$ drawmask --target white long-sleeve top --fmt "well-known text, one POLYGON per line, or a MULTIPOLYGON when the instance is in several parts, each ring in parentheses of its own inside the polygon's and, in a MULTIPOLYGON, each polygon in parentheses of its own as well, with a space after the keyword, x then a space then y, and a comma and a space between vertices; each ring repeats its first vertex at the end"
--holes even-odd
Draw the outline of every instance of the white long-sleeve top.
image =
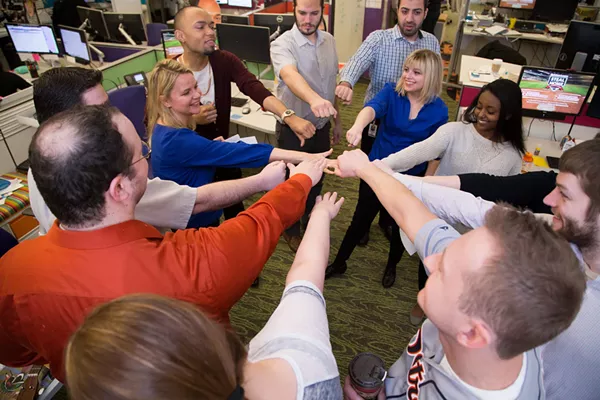
POLYGON ((462 122, 452 122, 442 126, 431 136, 427 139, 412 145, 383 159, 389 167, 398 172, 403 172, 421 163, 441 158, 440 164, 435 175, 444 176, 455 175, 465 173, 485 173, 498 176, 505 176, 519 174, 521 167, 521 154, 509 143, 497 143, 485 138, 478 133, 472 124, 466 124, 462 122))

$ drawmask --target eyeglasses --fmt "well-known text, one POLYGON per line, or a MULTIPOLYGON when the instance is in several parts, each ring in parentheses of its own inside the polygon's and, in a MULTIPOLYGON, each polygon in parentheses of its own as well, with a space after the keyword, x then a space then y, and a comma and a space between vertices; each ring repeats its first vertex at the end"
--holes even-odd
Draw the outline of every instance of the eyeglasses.
POLYGON ((133 162, 131 165, 133 165, 140 161, 144 159, 148 159, 150 156, 152 151, 148 143, 144 141, 141 141, 142 145, 142 157, 139 159, 133 162))

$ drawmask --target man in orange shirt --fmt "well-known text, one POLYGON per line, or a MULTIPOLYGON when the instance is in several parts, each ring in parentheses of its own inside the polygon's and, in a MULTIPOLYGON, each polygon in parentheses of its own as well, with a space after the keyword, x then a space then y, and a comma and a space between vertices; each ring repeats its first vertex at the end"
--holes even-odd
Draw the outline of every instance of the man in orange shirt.
MULTIPOLYGON (((115 108, 104 106, 78 106, 46 121, 37 131, 30 146, 31 168, 39 189, 57 220, 45 236, 21 243, 6 254, 0 261, 0 363, 15 366, 49 363, 54 376, 60 380, 64 377, 63 350, 69 338, 87 314, 99 304, 130 293, 152 293, 169 296, 196 304, 219 321, 228 324, 228 311, 243 295, 258 275, 275 248, 282 231, 301 217, 309 190, 320 180, 326 161, 322 159, 291 166, 291 178, 277 186, 246 211, 216 228, 182 230, 162 236, 154 227, 134 219, 134 208, 146 189, 149 149, 139 138, 132 123, 115 108)), ((268 165, 272 179, 282 182, 286 171, 283 162, 268 165)))

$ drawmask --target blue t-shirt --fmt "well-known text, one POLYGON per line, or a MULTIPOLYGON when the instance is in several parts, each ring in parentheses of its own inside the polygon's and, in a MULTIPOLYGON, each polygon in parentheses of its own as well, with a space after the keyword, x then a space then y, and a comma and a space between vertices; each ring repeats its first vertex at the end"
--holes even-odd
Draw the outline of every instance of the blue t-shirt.
MULTIPOLYGON (((269 161, 273 146, 265 144, 228 143, 210 140, 198 135, 195 131, 185 128, 174 128, 157 124, 153 130, 151 164, 154 175, 162 179, 197 188, 213 181, 216 167, 244 167, 248 168, 265 166, 269 161)), ((222 210, 193 214, 188 224, 188 228, 205 227, 217 221, 220 217, 222 210)))
MULTIPOLYGON (((415 119, 410 120, 410 102, 408 98, 396 92, 394 83, 387 83, 377 95, 365 105, 374 109, 376 114, 376 118, 381 120, 375 141, 369 156, 371 161, 384 158, 416 143, 424 140, 431 136, 437 129, 448 121, 448 109, 442 99, 437 97, 431 102, 423 106, 415 119)), ((426 163, 422 163, 405 172, 405 174, 416 175, 422 172, 426 167, 426 163)))

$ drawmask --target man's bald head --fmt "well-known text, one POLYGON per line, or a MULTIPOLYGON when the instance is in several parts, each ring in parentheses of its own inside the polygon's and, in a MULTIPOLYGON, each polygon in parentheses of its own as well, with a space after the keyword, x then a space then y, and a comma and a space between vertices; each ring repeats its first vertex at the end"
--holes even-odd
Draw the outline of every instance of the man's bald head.
POLYGON ((32 173, 41 194, 49 208, 61 223, 73 227, 89 226, 101 221, 105 214, 105 195, 113 179, 120 174, 127 176, 134 174, 131 167, 134 150, 130 148, 117 128, 117 123, 125 117, 114 107, 106 106, 76 106, 51 118, 41 125, 32 139, 29 150, 29 157, 32 173))
POLYGON ((198 16, 205 15, 211 16, 208 12, 202 8, 197 6, 188 6, 179 10, 176 14, 174 18, 174 30, 183 30, 186 26, 190 26, 194 21, 198 19, 198 16))
POLYGON ((216 0, 199 0, 198 6, 202 8, 208 12, 211 16, 215 24, 221 23, 222 14, 220 6, 216 0))

